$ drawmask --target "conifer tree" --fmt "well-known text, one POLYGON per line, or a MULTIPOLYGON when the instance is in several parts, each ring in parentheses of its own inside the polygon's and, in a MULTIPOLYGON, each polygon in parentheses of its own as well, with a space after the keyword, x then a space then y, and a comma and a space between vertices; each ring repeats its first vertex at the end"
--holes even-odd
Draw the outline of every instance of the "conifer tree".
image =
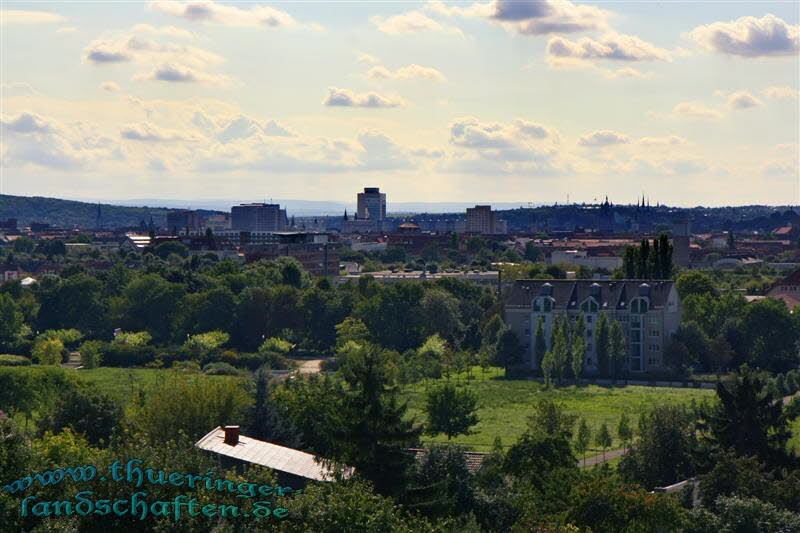
POLYGON ((582 372, 586 348, 585 330, 586 330, 584 318, 582 314, 578 316, 573 326, 573 330, 571 348, 571 367, 575 380, 576 385, 578 385, 581 372, 582 372))
POLYGON ((610 361, 609 352, 610 345, 609 338, 609 329, 608 320, 605 313, 600 313, 595 330, 595 338, 598 370, 601 376, 607 377, 609 374, 610 361))

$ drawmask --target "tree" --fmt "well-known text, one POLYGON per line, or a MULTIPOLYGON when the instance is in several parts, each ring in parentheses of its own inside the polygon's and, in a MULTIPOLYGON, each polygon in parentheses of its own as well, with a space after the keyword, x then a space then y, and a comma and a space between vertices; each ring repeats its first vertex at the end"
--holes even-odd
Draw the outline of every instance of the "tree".
POLYGON ((184 348, 193 356, 197 359, 203 361, 212 353, 220 348, 229 341, 229 335, 221 331, 212 331, 191 336, 184 342, 184 348))
POLYGON ((709 424, 714 441, 723 447, 733 449, 737 454, 745 456, 756 456, 769 465, 782 464, 788 460, 787 444, 792 435, 790 427, 791 421, 797 414, 783 408, 782 397, 774 392, 770 384, 769 376, 765 373, 755 371, 744 365, 734 376, 732 380, 726 382, 720 381, 717 385, 717 395, 719 400, 711 410, 709 424))
POLYGON ((477 396, 468 389, 460 389, 451 383, 447 382, 438 387, 432 389, 428 392, 426 400, 427 427, 426 432, 430 435, 435 435, 441 433, 445 434, 449 440, 453 437, 459 435, 467 435, 471 433, 470 428, 478 423, 477 408, 477 396))
POLYGON ((409 495, 412 501, 405 503, 407 507, 420 510, 428 516, 439 517, 470 513, 475 506, 475 497, 473 485, 473 476, 468 468, 465 458, 465 448, 449 445, 436 445, 426 449, 415 470, 414 477, 414 487, 409 495))
POLYGON ((609 338, 609 364, 611 368, 613 376, 616 380, 621 372, 625 362, 627 354, 626 341, 624 330, 619 320, 612 320, 611 323, 609 338))
POLYGON ((610 347, 609 336, 610 334, 608 320, 605 313, 600 312, 594 334, 595 338, 598 369, 601 376, 606 377, 610 375, 610 356, 609 351, 610 347))
POLYGON ((102 442, 108 445, 111 435, 119 426, 122 419, 122 410, 119 405, 106 395, 99 392, 86 385, 80 385, 65 391, 59 398, 52 410, 42 423, 42 427, 57 433, 66 428, 70 428, 77 433, 83 435, 92 445, 97 445, 102 442))
POLYGON ((353 467, 365 478, 374 483, 377 491, 382 494, 400 494, 404 491, 411 461, 404 449, 417 446, 422 428, 406 417, 407 404, 399 403, 398 390, 394 377, 387 363, 387 354, 382 348, 372 345, 353 345, 352 351, 345 357, 340 371, 348 387, 338 404, 337 426, 333 431, 334 452, 338 460, 353 467))
POLYGON ((718 294, 712 279, 707 273, 699 270, 687 270, 679 275, 676 280, 676 288, 682 300, 692 295, 706 295, 715 296, 718 294))
POLYGON ((32 356, 34 360, 43 365, 57 365, 61 363, 64 350, 64 345, 61 340, 55 339, 39 339, 34 344, 32 351, 32 356))
POLYGON ((335 326, 336 332, 336 344, 337 348, 342 346, 349 341, 360 343, 364 343, 369 341, 369 330, 363 321, 352 317, 348 317, 343 321, 335 326))
POLYGON ((568 320, 563 314, 558 314, 556 318, 553 328, 552 352, 554 368, 558 386, 562 383, 565 371, 571 354, 569 325, 568 320))
POLYGON ((728 340, 721 333, 712 339, 710 348, 711 352, 711 361, 713 369, 718 373, 727 368, 736 355, 728 340))
POLYGON ((536 366, 542 369, 544 356, 547 351, 547 345, 544 330, 544 321, 543 317, 539 317, 534 341, 534 356, 536 359, 536 366))
POLYGON ((798 366, 798 357, 797 343, 800 338, 800 327, 783 301, 769 298, 750 303, 745 307, 742 317, 744 353, 750 354, 750 362, 754 367, 766 369, 778 373, 783 373, 798 366))
POLYGON ((582 455, 584 467, 585 466, 586 452, 589 448, 592 438, 592 431, 585 419, 581 418, 581 419, 576 436, 575 445, 576 451, 582 455))
POLYGON ((4 293, 0 293, 0 348, 10 348, 15 345, 18 339, 24 323, 22 314, 13 298, 9 295, 4 293))
POLYGON ((276 401, 273 397, 273 387, 268 369, 262 367, 255 373, 255 400, 248 419, 248 434, 255 438, 295 449, 301 445, 302 437, 299 431, 292 423, 287 406, 276 401))
POLYGON ((649 491, 654 487, 672 484, 692 476, 696 470, 695 456, 698 448, 697 432, 692 414, 688 409, 682 406, 666 404, 656 407, 648 412, 642 413, 639 421, 638 438, 630 447, 628 452, 622 459, 619 466, 620 473, 627 481, 640 483, 649 491))
POLYGON ((464 328, 461 318, 458 299, 448 292, 441 289, 429 289, 425 293, 420 303, 425 335, 427 336, 437 333, 447 340, 452 343, 460 338, 464 328))
POLYGON ((583 315, 581 314, 575 322, 573 328, 571 350, 571 367, 575 380, 576 386, 579 382, 579 378, 583 368, 584 361, 587 343, 586 344, 585 331, 586 329, 583 315))
POLYGON ((515 332, 509 328, 504 327, 498 335, 495 354, 495 364, 504 368, 507 376, 508 369, 518 364, 522 361, 522 356, 525 350, 520 343, 515 332))
POLYGON ((184 293, 184 286, 169 282, 156 274, 148 274, 137 278, 130 282, 123 291, 124 301, 123 316, 126 329, 138 331, 147 330, 157 342, 164 342, 169 338, 174 317, 180 308, 184 293))
POLYGON ((625 450, 633 438, 633 433, 627 414, 623 412, 620 418, 617 431, 617 435, 623 444, 625 450))
POLYGON ((484 343, 488 346, 495 346, 499 334, 505 325, 500 315, 498 314, 494 314, 485 325, 483 331, 483 337, 484 343))
POLYGON ((82 366, 87 369, 91 369, 99 367, 102 362, 102 351, 104 346, 104 342, 93 340, 82 342, 79 348, 79 352, 81 357, 82 366))
POLYGON ((552 376, 554 364, 554 360, 552 352, 548 350, 544 355, 542 359, 541 366, 543 376, 546 389, 550 387, 552 382, 552 376))
POLYGON ((604 421, 600 427, 595 437, 595 443, 602 448, 603 454, 603 460, 605 463, 605 453, 606 449, 612 445, 612 438, 607 426, 607 425, 604 421))
POLYGON ((187 247, 176 240, 168 240, 157 245, 154 250, 155 255, 162 259, 167 259, 170 255, 175 254, 182 258, 188 257, 189 251, 187 247))

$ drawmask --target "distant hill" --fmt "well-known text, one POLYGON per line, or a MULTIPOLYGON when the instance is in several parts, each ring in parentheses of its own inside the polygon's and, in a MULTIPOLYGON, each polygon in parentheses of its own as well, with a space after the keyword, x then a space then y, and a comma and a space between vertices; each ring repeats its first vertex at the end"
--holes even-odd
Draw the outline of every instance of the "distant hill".
MULTIPOLYGON (((26 226, 33 222, 47 223, 59 227, 95 228, 98 214, 98 204, 42 197, 31 197, 0 195, 0 219, 17 218, 19 226, 26 226)), ((156 227, 166 226, 166 213, 171 210, 163 207, 136 207, 105 204, 99 204, 101 228, 112 228, 136 226, 143 220, 148 224, 151 216, 156 227)), ((217 211, 200 211, 211 215, 217 211)))

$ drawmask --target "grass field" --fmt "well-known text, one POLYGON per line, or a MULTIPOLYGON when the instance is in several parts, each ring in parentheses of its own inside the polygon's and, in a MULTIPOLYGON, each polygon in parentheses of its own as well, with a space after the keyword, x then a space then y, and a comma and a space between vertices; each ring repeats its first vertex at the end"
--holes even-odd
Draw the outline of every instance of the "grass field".
POLYGON ((77 376, 92 383, 100 390, 123 404, 130 402, 135 390, 146 390, 152 387, 180 376, 188 376, 206 380, 208 379, 235 380, 241 378, 226 376, 208 376, 201 374, 188 374, 179 370, 167 369, 132 368, 122 368, 103 367, 89 370, 83 369, 75 371, 77 376))
MULTIPOLYGON (((489 451, 496 437, 500 437, 504 446, 511 445, 526 430, 528 417, 538 401, 548 398, 563 404, 567 411, 584 418, 593 429, 597 429, 603 422, 607 423, 614 440, 614 447, 619 447, 616 431, 619 419, 623 413, 627 413, 634 428, 640 413, 662 403, 688 403, 693 400, 711 399, 715 397, 714 390, 637 386, 615 387, 604 387, 593 385, 577 387, 571 385, 559 388, 546 389, 542 383, 530 380, 501 379, 499 370, 490 371, 482 380, 480 370, 473 371, 474 380, 459 379, 459 383, 472 389, 478 395, 479 423, 473 428, 475 434, 455 437, 451 442, 465 445, 479 451, 489 451)), ((424 412, 426 385, 421 383, 406 387, 402 395, 409 401, 410 413, 417 417, 418 422, 424 421, 424 412)), ((441 434, 435 437, 424 437, 427 442, 447 442, 447 438, 441 434)), ((436 382, 428 381, 427 386, 431 386, 436 382)))

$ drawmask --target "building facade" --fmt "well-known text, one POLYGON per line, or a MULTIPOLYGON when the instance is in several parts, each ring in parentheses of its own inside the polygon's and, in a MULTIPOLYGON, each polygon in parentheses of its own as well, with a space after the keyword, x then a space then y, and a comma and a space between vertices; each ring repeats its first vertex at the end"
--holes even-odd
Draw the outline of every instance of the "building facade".
POLYGON ((231 229, 235 230, 272 232, 285 230, 288 224, 285 210, 281 209, 278 204, 252 203, 254 204, 242 204, 238 206, 233 206, 231 210, 231 229))
POLYGON ((627 352, 625 368, 633 373, 662 369, 664 347, 679 327, 681 316, 681 303, 673 281, 649 280, 516 280, 504 305, 505 320, 525 348, 527 366, 536 370, 543 354, 535 354, 535 336, 540 319, 542 322, 547 346, 550 350, 553 325, 558 314, 565 315, 573 321, 582 313, 586 324, 586 352, 583 367, 590 372, 597 371, 597 353, 595 339, 595 328, 601 312, 610 320, 619 320, 625 333, 627 352))
POLYGON ((379 187, 365 187, 363 192, 357 194, 357 215, 359 219, 369 219, 381 222, 386 218, 386 193, 381 193, 379 187))
POLYGON ((466 224, 465 228, 467 233, 490 234, 494 234, 496 219, 495 214, 489 205, 477 205, 472 208, 467 208, 466 213, 466 224))
POLYGON ((189 232, 196 231, 201 227, 201 222, 198 212, 191 210, 181 210, 179 211, 172 211, 168 212, 166 217, 167 229, 172 235, 176 235, 189 232))

